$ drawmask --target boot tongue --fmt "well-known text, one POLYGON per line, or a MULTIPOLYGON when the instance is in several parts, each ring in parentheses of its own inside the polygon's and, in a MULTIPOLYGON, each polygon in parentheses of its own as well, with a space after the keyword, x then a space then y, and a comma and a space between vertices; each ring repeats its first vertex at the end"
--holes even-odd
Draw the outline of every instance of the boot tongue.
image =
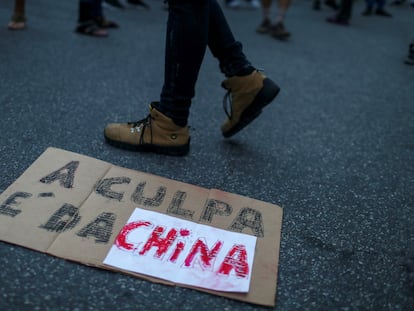
POLYGON ((227 86, 228 80, 227 78, 226 80, 222 81, 221 86, 223 88, 226 90, 229 90, 229 87, 227 86))
POLYGON ((155 109, 155 105, 160 102, 154 102, 156 101, 152 102, 149 104, 149 109, 151 113, 152 109, 155 109))

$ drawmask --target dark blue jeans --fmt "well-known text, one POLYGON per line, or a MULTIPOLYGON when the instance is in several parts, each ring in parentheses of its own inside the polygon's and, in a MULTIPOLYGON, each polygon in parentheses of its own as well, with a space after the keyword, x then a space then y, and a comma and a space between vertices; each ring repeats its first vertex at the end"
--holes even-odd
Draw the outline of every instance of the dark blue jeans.
POLYGON ((376 3, 378 9, 383 9, 385 5, 386 0, 366 0, 367 7, 373 8, 376 3))
POLYGON ((341 19, 349 21, 351 19, 352 13, 353 4, 353 0, 342 0, 340 6, 339 10, 337 14, 337 17, 341 19))
POLYGON ((103 16, 102 9, 102 0, 80 0, 79 3, 79 13, 78 22, 81 23, 87 22, 103 16))
POLYGON ((169 8, 167 27, 165 51, 165 63, 164 82, 159 103, 154 104, 157 109, 173 119, 175 123, 182 126, 187 124, 191 102, 195 94, 195 86, 203 59, 208 45, 213 56, 218 59, 221 72, 228 77, 238 74, 251 67, 242 50, 242 44, 235 40, 221 8, 216 0, 168 0, 169 8))

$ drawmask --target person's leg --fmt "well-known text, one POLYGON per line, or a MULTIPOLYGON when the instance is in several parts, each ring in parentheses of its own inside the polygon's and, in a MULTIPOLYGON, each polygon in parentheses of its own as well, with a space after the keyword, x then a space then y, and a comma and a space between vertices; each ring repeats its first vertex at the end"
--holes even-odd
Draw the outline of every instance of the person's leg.
POLYGON ((105 27, 101 24, 105 21, 103 16, 102 5, 102 0, 79 0, 78 15, 78 24, 75 30, 77 33, 98 37, 106 37, 109 33, 104 29, 105 27))
POLYGON ((15 0, 15 6, 14 13, 24 16, 25 16, 25 0, 15 0))
POLYGON ((318 11, 321 10, 321 0, 313 0, 312 5, 312 7, 313 9, 318 11))
POLYGON ((261 0, 262 21, 261 23, 256 30, 259 33, 263 33, 261 34, 268 33, 270 30, 271 26, 270 15, 272 0, 261 0))
POLYGON ((339 9, 339 5, 336 2, 336 0, 325 0, 325 5, 329 7, 334 10, 338 10, 339 9))
POLYGON ((19 30, 24 29, 26 25, 25 6, 25 0, 15 0, 15 5, 13 14, 11 20, 8 25, 9 30, 19 30))
POLYGON ((377 3, 376 15, 382 16, 385 17, 392 17, 392 15, 388 12, 385 9, 386 0, 378 0, 374 1, 377 3))
POLYGON ((238 74, 246 69, 251 73, 253 69, 243 53, 241 43, 235 40, 221 8, 216 0, 198 0, 194 4, 192 0, 176 1, 171 0, 169 5, 171 11, 168 22, 167 31, 165 64, 164 85, 162 90, 160 103, 155 105, 157 109, 173 119, 178 125, 186 126, 191 100, 194 95, 194 90, 200 67, 208 45, 214 57, 218 59, 221 71, 228 77, 238 74))
POLYGON ((414 38, 411 43, 409 45, 408 51, 408 55, 406 59, 405 60, 405 64, 412 65, 414 65, 414 38))
POLYGON ((103 6, 102 4, 103 0, 92 0, 93 2, 93 6, 91 14, 93 19, 99 27, 104 28, 119 28, 119 26, 116 22, 106 19, 104 14, 103 11, 103 6))
POLYGON ((99 27, 104 28, 118 28, 119 26, 118 24, 112 21, 107 20, 104 15, 103 10, 103 6, 102 4, 103 0, 81 0, 79 19, 79 22, 83 22, 94 21, 99 27), (81 10, 82 4, 85 8, 81 10))
MULTIPOLYGON (((204 56, 207 43, 214 57, 218 59, 220 70, 228 79, 223 82, 223 87, 228 90, 233 100, 231 107, 232 113, 227 114, 229 118, 222 129, 223 135, 227 137, 235 134, 261 113, 261 109, 272 101, 280 89, 272 81, 256 71, 247 59, 242 50, 242 44, 236 41, 220 6, 216 0, 206 0, 203 6, 203 1, 198 1, 198 10, 190 9, 193 11, 191 19, 185 22, 179 20, 179 15, 170 14, 169 22, 171 25, 167 34, 165 80, 160 103, 153 104, 156 109, 173 119, 177 125, 185 126, 187 122, 191 100, 194 95, 194 89, 201 63, 204 56), (197 38, 197 40, 193 39, 191 43, 187 42, 189 38, 197 38), (202 26, 197 28, 197 24, 202 26)), ((192 0, 186 0, 187 5, 194 7, 192 0)), ((174 9, 174 1, 170 2, 170 9, 174 9)))
POLYGON ((209 0, 168 0, 168 16, 165 49, 165 63, 164 82, 160 96, 160 101, 151 103, 150 108, 150 114, 142 120, 136 122, 108 124, 105 129, 104 135, 107 142, 117 147, 139 151, 149 151, 157 153, 182 156, 188 153, 190 140, 189 130, 187 125, 191 101, 194 96, 194 91, 202 61, 204 57, 208 42, 209 4, 209 0))
POLYGON ((289 32, 285 29, 284 22, 287 11, 289 8, 291 4, 291 0, 278 0, 278 5, 276 15, 275 23, 272 30, 272 36, 278 39, 285 39, 290 36, 290 32, 289 32))
POLYGON ((150 151, 158 153, 173 155, 185 155, 189 150, 190 135, 187 125, 190 107, 200 67, 208 44, 214 56, 218 58, 221 71, 229 78, 221 84, 228 91, 233 100, 225 123, 222 128, 223 136, 228 137, 235 134, 259 115, 263 107, 270 103, 280 90, 271 80, 254 69, 243 54, 241 44, 234 39, 223 13, 216 0, 169 0, 169 13, 167 25, 165 65, 164 83, 160 97, 160 102, 151 103, 149 116, 140 121, 121 124, 111 124, 106 127, 104 133, 107 142, 115 146, 136 151, 150 151))
POLYGON ((101 0, 79 0, 78 23, 82 23, 94 20, 95 18, 99 16, 102 11, 101 6, 101 0))
POLYGON ((125 9, 125 7, 123 3, 122 3, 118 0, 104 0, 104 1, 106 4, 116 8, 123 9, 125 9))
POLYGON ((259 9, 260 7, 260 1, 258 0, 247 0, 244 2, 248 2, 246 4, 247 8, 252 9, 259 9))
POLYGON ((231 9, 236 9, 240 8, 241 5, 240 0, 225 0, 224 2, 226 6, 227 7, 231 9))
POLYGON ((289 8, 291 4, 291 0, 278 0, 277 12, 276 17, 275 23, 278 24, 276 23, 284 22, 287 11, 289 8))
POLYGON ((375 3, 376 5, 377 10, 383 10, 386 2, 385 0, 370 0, 373 2, 373 6, 375 3))
POLYGON ((146 9, 150 9, 150 6, 142 0, 128 0, 127 2, 132 5, 141 7, 146 9))
POLYGON ((363 10, 362 15, 367 16, 371 15, 376 1, 374 0, 365 0, 366 7, 364 11, 363 10))
POLYGON ((330 17, 326 19, 327 22, 335 24, 347 26, 348 25, 352 14, 353 0, 342 0, 340 6, 338 13, 333 17, 330 17))
POLYGON ((219 66, 221 71, 226 77, 230 77, 236 75, 250 74, 254 69, 243 52, 242 45, 239 41, 236 40, 226 19, 220 6, 216 0, 209 0, 210 4, 210 9, 208 27, 208 46, 212 54, 219 62, 219 66))
POLYGON ((342 3, 340 11, 338 13, 338 17, 344 20, 348 21, 351 19, 353 3, 353 0, 342 0, 342 3))
POLYGON ((216 0, 210 0, 210 11, 209 28, 208 45, 214 57, 218 59, 221 72, 228 78, 222 82, 223 88, 227 90, 223 103, 225 112, 227 117, 221 128, 224 137, 229 137, 234 135, 259 116, 263 108, 267 105, 275 98, 279 91, 279 87, 271 80, 255 69, 247 59, 242 50, 242 44, 235 39, 224 15, 219 5, 216 0))
POLYGON ((160 102, 154 105, 158 110, 173 119, 177 125, 186 126, 192 99, 195 93, 195 86, 208 43, 209 12, 210 8, 209 4, 209 0, 169 0, 169 14, 167 24, 165 55, 164 82, 160 98, 160 102))
POLYGON ((94 0, 93 3, 93 8, 91 13, 93 18, 95 19, 103 16, 103 12, 102 3, 103 0, 94 0))

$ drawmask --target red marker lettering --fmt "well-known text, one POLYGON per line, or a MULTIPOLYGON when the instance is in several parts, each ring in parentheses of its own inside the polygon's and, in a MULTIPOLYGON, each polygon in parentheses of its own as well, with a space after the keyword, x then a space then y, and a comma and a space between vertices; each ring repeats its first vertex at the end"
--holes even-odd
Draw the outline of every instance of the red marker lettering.
MULTIPOLYGON (((176 247, 174 251, 169 260, 174 263, 175 263, 185 246, 185 244, 183 241, 179 241, 178 243, 177 241, 176 247)), ((179 234, 183 237, 189 236, 191 232, 187 229, 180 229, 179 234)))
POLYGON ((159 258, 167 252, 169 248, 175 240, 177 236, 177 230, 173 228, 170 230, 165 238, 160 238, 161 234, 165 231, 165 227, 157 226, 153 231, 151 235, 139 253, 141 255, 142 255, 149 251, 152 247, 156 247, 158 248, 156 252, 155 256, 159 258))
POLYGON ((191 232, 189 231, 191 230, 185 229, 180 229, 180 235, 184 237, 187 236, 189 236, 191 232))
POLYGON ((201 261, 202 268, 210 268, 212 264, 211 261, 214 260, 222 245, 222 241, 217 241, 210 252, 206 244, 199 238, 194 244, 184 262, 184 265, 188 267, 191 266, 193 261, 195 257, 198 253, 201 253, 199 257, 201 261))
POLYGON ((132 231, 138 228, 143 226, 146 227, 152 226, 153 225, 149 222, 145 221, 135 221, 137 222, 132 222, 127 224, 123 227, 121 231, 118 235, 115 241, 115 244, 118 248, 126 250, 131 250, 135 249, 134 244, 130 243, 127 242, 127 235, 132 231))
POLYGON ((185 243, 181 241, 180 240, 177 244, 175 249, 169 260, 174 263, 177 259, 178 257, 181 253, 185 246, 185 243))
POLYGON ((231 274, 230 273, 233 268, 237 276, 243 278, 247 277, 249 270, 249 266, 247 260, 247 253, 244 245, 234 245, 226 256, 217 273, 227 275, 231 274))

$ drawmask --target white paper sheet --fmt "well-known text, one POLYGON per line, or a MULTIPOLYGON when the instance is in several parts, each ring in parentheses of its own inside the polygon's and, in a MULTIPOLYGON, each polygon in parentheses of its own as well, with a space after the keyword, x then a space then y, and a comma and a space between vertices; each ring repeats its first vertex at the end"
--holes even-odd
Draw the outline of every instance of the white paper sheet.
POLYGON ((176 283, 190 285, 218 291, 237 292, 248 292, 252 271, 256 242, 256 237, 244 234, 232 232, 188 221, 163 214, 136 208, 119 234, 105 259, 104 264, 139 273, 171 281, 176 283))

